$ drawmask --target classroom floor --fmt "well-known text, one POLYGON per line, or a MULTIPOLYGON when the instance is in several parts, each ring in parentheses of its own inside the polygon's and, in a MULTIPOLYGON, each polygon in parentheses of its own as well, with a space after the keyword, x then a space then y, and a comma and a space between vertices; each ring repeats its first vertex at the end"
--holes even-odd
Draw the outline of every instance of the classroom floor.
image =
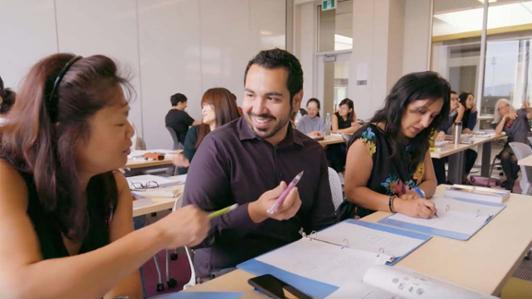
POLYGON ((517 269, 513 275, 513 277, 514 277, 530 281, 532 281, 532 259, 524 259, 517 269))

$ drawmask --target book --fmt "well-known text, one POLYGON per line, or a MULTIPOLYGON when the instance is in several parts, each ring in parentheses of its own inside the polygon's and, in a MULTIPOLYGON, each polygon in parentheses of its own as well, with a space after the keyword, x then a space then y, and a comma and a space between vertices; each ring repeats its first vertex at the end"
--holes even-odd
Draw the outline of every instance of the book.
POLYGON ((431 235, 435 235, 460 240, 468 240, 484 226, 488 223, 501 211, 506 207, 504 204, 465 198, 456 198, 436 195, 431 200, 435 204, 437 211, 437 216, 429 219, 417 218, 397 213, 391 215, 379 220, 379 223, 390 225, 400 228, 411 230, 431 235))
POLYGON ((501 203, 508 199, 510 195, 510 191, 508 190, 491 188, 475 186, 464 185, 454 184, 454 185, 447 187, 444 193, 447 197, 466 199, 491 202, 496 203, 501 203))
POLYGON ((369 294, 373 294, 379 298, 393 298, 389 293, 378 290, 362 282, 364 271, 375 265, 392 265, 432 238, 427 235, 395 228, 381 224, 349 219, 318 232, 306 235, 299 240, 240 264, 236 267, 258 275, 271 274, 312 296, 316 298, 334 297, 347 289, 350 294, 349 298, 363 297, 369 294))
POLYGON ((401 267, 374 266, 366 271, 363 278, 363 282, 367 284, 401 297, 409 299, 420 298, 438 298, 445 299, 449 298, 458 299, 478 299, 497 298, 490 295, 482 294, 476 291, 460 287, 448 282, 436 279, 426 275, 421 274, 413 270, 401 267))

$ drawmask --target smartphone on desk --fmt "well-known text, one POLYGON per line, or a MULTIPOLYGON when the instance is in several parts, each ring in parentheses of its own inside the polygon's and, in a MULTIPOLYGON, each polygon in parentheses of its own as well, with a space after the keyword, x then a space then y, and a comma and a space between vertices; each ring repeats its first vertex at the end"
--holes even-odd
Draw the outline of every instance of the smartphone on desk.
POLYGON ((266 274, 259 276, 255 277, 248 280, 248 283, 254 287, 257 290, 265 294, 271 298, 278 299, 313 299, 311 297, 294 287, 270 274, 266 274))

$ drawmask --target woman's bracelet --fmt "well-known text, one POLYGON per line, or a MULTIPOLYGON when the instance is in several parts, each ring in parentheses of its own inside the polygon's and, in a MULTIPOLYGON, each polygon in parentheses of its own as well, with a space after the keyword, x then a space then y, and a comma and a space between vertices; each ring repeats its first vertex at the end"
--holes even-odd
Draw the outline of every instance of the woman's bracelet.
POLYGON ((389 210, 391 213, 395 213, 394 209, 393 208, 393 204, 396 197, 397 199, 397 197, 394 193, 394 195, 389 196, 389 199, 388 204, 389 210))

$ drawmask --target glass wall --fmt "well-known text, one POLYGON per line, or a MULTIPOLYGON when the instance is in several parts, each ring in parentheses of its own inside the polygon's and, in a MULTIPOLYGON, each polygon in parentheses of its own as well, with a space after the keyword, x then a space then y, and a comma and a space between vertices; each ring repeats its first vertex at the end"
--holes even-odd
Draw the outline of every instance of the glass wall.
POLYGON ((484 96, 481 102, 481 113, 493 114, 495 102, 500 98, 508 98, 515 108, 520 108, 525 100, 529 99, 532 86, 530 79, 530 45, 532 37, 532 1, 498 1, 489 5, 488 14, 486 54, 485 75, 483 92, 484 96))
POLYGON ((532 91, 530 56, 530 45, 532 38, 532 1, 501 0, 489 1, 487 14, 488 18, 486 28, 482 29, 483 11, 483 0, 462 0, 458 1, 434 0, 431 69, 437 71, 450 80, 453 89, 459 92, 471 92, 477 96, 478 90, 482 91, 481 98, 477 100, 477 105, 480 110, 481 119, 488 121, 493 113, 495 102, 500 98, 508 98, 516 108, 522 107, 522 102, 530 98, 532 91), (484 60, 481 54, 481 33, 486 29, 486 50, 484 60), (479 66, 484 63, 484 77, 479 72, 479 66), (483 86, 478 87, 483 78, 483 86))

